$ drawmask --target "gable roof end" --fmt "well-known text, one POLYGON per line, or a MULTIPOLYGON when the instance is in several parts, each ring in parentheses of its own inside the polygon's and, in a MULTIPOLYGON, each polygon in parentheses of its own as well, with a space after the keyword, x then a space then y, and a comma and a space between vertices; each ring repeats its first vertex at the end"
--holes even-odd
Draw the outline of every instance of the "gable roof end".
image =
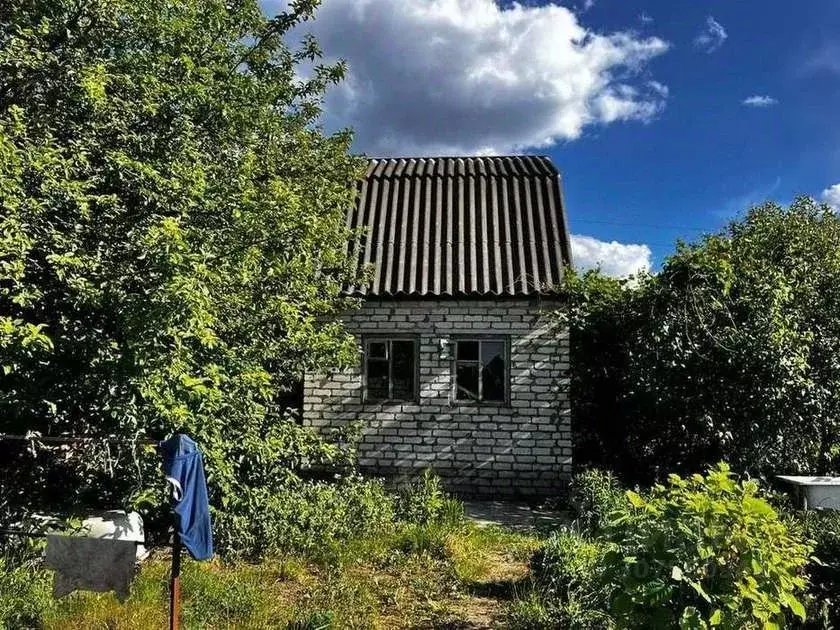
POLYGON ((490 157, 371 158, 364 178, 357 183, 357 205, 348 212, 347 224, 351 229, 364 228, 365 234, 350 252, 358 267, 371 263, 374 271, 370 285, 345 288, 350 295, 390 297, 521 297, 550 293, 562 279, 564 266, 571 263, 569 238, 558 171, 547 157, 528 156, 490 157))

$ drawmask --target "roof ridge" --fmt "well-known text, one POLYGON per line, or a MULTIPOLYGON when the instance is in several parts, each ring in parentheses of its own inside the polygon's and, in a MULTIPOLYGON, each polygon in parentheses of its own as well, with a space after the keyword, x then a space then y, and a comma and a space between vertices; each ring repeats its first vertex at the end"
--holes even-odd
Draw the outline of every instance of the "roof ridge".
POLYGON ((527 155, 513 156, 500 156, 406 157, 368 158, 365 179, 404 179, 434 177, 509 177, 525 179, 559 175, 559 170, 548 156, 527 155))

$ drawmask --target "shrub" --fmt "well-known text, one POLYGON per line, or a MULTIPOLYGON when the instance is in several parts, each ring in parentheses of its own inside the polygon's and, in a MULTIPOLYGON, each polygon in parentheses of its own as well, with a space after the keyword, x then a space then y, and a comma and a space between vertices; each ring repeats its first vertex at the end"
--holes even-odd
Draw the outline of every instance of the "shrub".
POLYGON ((535 553, 531 561, 532 574, 536 584, 542 592, 556 597, 567 598, 571 592, 591 585, 598 581, 599 564, 603 561, 604 551, 603 546, 576 533, 566 530, 561 530, 551 535, 540 550, 535 553))
MULTIPOLYGON (((607 603, 601 581, 601 569, 608 546, 570 530, 561 530, 552 534, 540 550, 535 553, 531 561, 532 574, 536 589, 548 603, 539 614, 548 614, 552 621, 552 627, 563 628, 592 629, 609 627, 610 619, 606 611, 607 603)), ((525 606, 519 614, 533 607, 525 606)))
POLYGON ((421 525, 413 524, 403 528, 395 538, 394 543, 395 548, 406 554, 425 555, 437 559, 444 559, 448 558, 447 540, 450 530, 436 524, 421 525))
POLYGON ((526 597, 515 600, 508 609, 507 614, 508 626, 513 630, 611 630, 616 627, 608 613, 601 609, 594 609, 575 599, 563 602, 559 602, 544 597, 536 591, 528 592, 526 597))
MULTIPOLYGON (((341 452, 287 416, 302 373, 352 365, 358 358, 354 339, 333 316, 358 303, 341 295, 341 286, 361 279, 345 250, 352 235, 344 220, 363 161, 350 154, 350 133, 325 134, 320 127, 320 95, 344 73, 342 64, 319 64, 305 78, 293 69, 321 56, 314 39, 289 44, 282 35, 312 17, 317 1, 292 2, 276 16, 264 14, 256 0, 211 3, 204 0, 113 0, 89 2, 70 0, 0 2, 0 66, 21 71, 0 72, 0 421, 0 433, 159 438, 176 431, 190 434, 204 451, 211 505, 229 520, 259 518, 264 503, 251 501, 253 488, 283 492, 285 479, 309 463, 333 463, 341 452)), ((133 446, 107 446, 97 441, 67 451, 5 443, 0 454, 0 504, 6 498, 15 512, 124 507, 137 492, 158 506, 167 506, 156 456, 136 457, 133 446)))
POLYGON ((827 510, 822 511, 808 511, 800 513, 806 534, 814 543, 814 555, 817 560, 809 565, 808 570, 810 586, 809 618, 823 623, 820 627, 840 628, 840 512, 827 510))
POLYGON ((724 458, 741 469, 771 476, 780 470, 832 474, 840 470, 840 363, 836 361, 840 344, 840 257, 836 256, 840 233, 840 215, 804 196, 785 208, 771 202, 751 209, 719 233, 706 235, 691 244, 680 243, 655 275, 618 280, 594 272, 564 274, 567 303, 561 314, 569 322, 574 462, 610 467, 628 482, 648 483, 668 472, 687 473, 704 469, 724 458))
POLYGON ((447 493, 440 478, 430 469, 426 469, 421 477, 409 483, 398 492, 395 504, 395 511, 397 519, 410 523, 424 525, 433 523, 454 525, 464 521, 464 514, 463 505, 447 493))
POLYGON ((617 478, 610 472, 593 469, 582 472, 574 476, 571 486, 571 504, 576 514, 576 525, 583 531, 595 533, 604 527, 608 519, 609 514, 626 502, 622 488, 617 478))
POLYGON ((260 505, 259 511, 249 507, 226 511, 217 522, 216 529, 220 534, 218 543, 221 550, 251 557, 260 557, 268 554, 292 551, 311 554, 326 559, 334 550, 334 546, 359 536, 373 536, 394 527, 394 501, 379 480, 369 480, 353 475, 334 482, 300 482, 291 484, 282 492, 276 493, 268 489, 250 488, 243 492, 240 501, 251 506, 260 505), (231 514, 250 514, 248 517, 231 514))
POLYGON ((38 627, 43 614, 52 606, 51 591, 51 578, 48 573, 39 569, 35 562, 16 563, 8 557, 0 557, 0 628, 21 628, 38 627))
POLYGON ((737 482, 725 464, 720 464, 705 476, 695 475, 686 480, 671 474, 667 486, 656 485, 646 497, 628 491, 629 506, 610 521, 603 538, 614 546, 604 556, 603 579, 611 587, 610 612, 620 626, 633 628, 782 627, 791 614, 804 620, 805 610, 799 598, 806 585, 804 570, 811 550, 799 532, 792 531, 760 493, 755 481, 737 482))
POLYGON ((429 470, 423 476, 394 495, 388 492, 381 480, 369 479, 353 474, 330 481, 289 481, 283 490, 256 487, 246 488, 227 510, 217 513, 214 529, 218 549, 224 554, 257 558, 275 553, 292 552, 304 553, 322 561, 333 562, 348 554, 347 542, 362 537, 372 541, 380 534, 418 527, 434 526, 444 528, 462 523, 464 519, 463 505, 446 493, 439 478, 429 470))

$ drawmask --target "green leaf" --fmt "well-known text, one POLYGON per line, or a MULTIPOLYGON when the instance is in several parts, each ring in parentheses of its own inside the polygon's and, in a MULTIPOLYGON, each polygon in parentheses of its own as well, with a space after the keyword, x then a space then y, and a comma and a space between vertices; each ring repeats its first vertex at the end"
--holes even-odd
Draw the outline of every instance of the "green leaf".
POLYGON ((784 602, 791 611, 798 617, 804 621, 806 618, 806 610, 804 606, 798 599, 793 596, 789 594, 785 594, 784 598, 784 602))
POLYGON ((704 629, 708 626, 703 620, 699 611, 694 607, 690 606, 683 609, 679 622, 680 630, 700 630, 704 629))
POLYGON ((645 506, 647 502, 637 493, 629 490, 625 493, 629 501, 634 508, 641 508, 645 506))

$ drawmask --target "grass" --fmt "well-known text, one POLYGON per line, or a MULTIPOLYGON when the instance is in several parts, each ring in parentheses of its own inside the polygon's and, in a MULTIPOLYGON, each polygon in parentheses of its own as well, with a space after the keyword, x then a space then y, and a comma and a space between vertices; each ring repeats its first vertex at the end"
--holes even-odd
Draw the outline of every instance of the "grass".
MULTIPOLYGON (((294 630, 341 628, 472 628, 503 627, 506 604, 519 582, 527 577, 527 559, 540 542, 535 536, 465 524, 454 526, 408 526, 394 533, 352 541, 319 558, 292 556, 267 560, 259 564, 184 561, 182 572, 183 628, 284 628, 294 630)), ((45 627, 57 630, 88 628, 145 630, 166 627, 168 607, 167 582, 169 559, 160 555, 145 563, 133 586, 131 597, 121 605, 112 594, 75 593, 57 602, 48 613, 45 627)))

